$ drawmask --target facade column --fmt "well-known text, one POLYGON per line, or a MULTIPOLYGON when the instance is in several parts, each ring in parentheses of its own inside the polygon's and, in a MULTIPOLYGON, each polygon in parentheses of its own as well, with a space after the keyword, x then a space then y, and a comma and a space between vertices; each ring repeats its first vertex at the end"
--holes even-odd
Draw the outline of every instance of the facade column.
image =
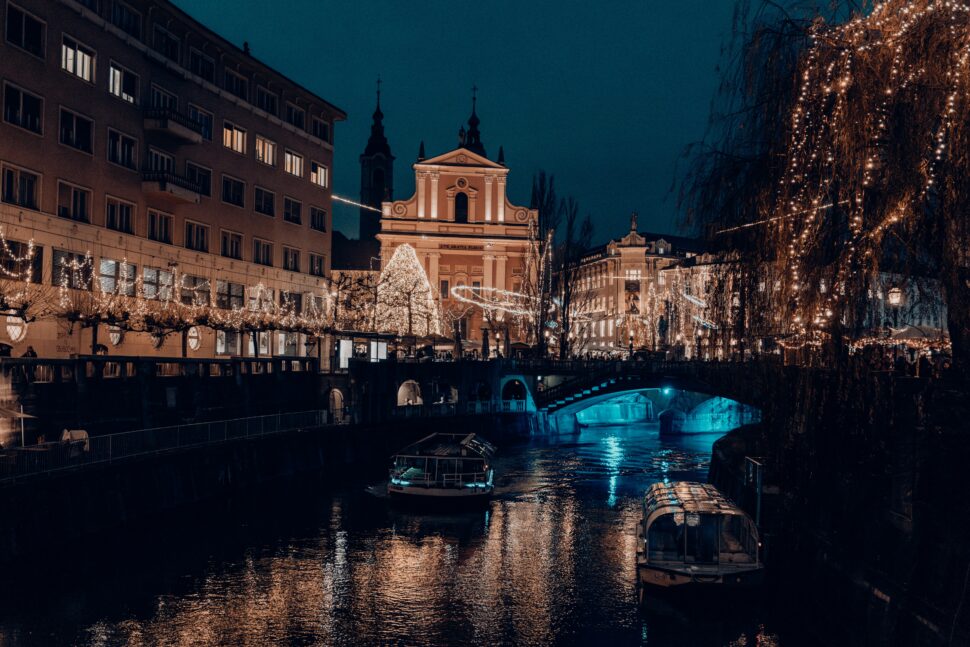
POLYGON ((440 294, 439 265, 440 253, 436 252, 432 252, 428 254, 429 260, 429 282, 432 286, 433 294, 440 294))
POLYGON ((484 220, 489 223, 492 219, 492 194, 493 190, 494 176, 488 175, 484 175, 484 182, 485 191, 484 202, 484 220))
POLYGON ((417 196, 417 218, 426 218, 425 193, 426 193, 425 186, 425 181, 427 173, 418 171, 416 180, 417 184, 416 190, 417 196))
POLYGON ((508 284, 506 274, 506 264, 508 257, 503 255, 496 258, 494 282, 495 287, 501 290, 508 290, 508 284))
POLYGON ((505 222, 506 185, 506 176, 498 176, 497 179, 498 184, 497 199, 497 222, 505 222))
POLYGON ((483 288, 490 288, 494 287, 494 276, 493 269, 495 257, 492 255, 483 255, 483 288))
POLYGON ((431 173, 431 213, 430 217, 433 219, 438 219, 438 187, 440 174, 436 171, 431 173))

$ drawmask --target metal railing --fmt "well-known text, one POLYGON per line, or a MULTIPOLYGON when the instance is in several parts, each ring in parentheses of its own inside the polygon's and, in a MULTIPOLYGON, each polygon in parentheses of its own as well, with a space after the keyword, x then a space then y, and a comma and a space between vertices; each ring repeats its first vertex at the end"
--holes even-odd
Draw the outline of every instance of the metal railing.
POLYGON ((417 405, 401 405, 390 410, 393 418, 447 417, 461 415, 475 415, 497 413, 523 413, 527 411, 527 404, 525 400, 506 400, 496 401, 487 400, 483 401, 475 401, 436 403, 417 405))
POLYGON ((151 107, 145 111, 144 115, 146 119, 161 121, 170 121, 180 125, 196 133, 201 136, 205 135, 204 125, 187 115, 171 107, 151 107))
POLYGON ((326 410, 311 410, 218 421, 145 429, 60 442, 50 442, 0 451, 0 484, 21 478, 98 464, 102 464, 142 456, 300 430, 344 425, 350 422, 351 416, 340 410, 334 415, 326 410))
POLYGON ((144 182, 157 182, 160 184, 171 184, 194 193, 201 193, 202 189, 200 185, 188 178, 171 171, 152 169, 148 169, 143 172, 142 177, 144 182))

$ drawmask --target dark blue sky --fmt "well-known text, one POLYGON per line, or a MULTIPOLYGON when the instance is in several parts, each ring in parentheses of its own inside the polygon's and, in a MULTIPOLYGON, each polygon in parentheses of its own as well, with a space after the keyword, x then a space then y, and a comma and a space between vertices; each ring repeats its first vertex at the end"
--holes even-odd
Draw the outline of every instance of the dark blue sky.
MULTIPOLYGON (((178 6, 237 45, 248 40, 254 55, 348 112, 348 119, 336 128, 335 192, 356 199, 359 195, 359 155, 368 137, 377 73, 384 79, 382 105, 395 164, 395 198, 409 197, 413 190, 412 165, 422 138, 429 157, 456 147, 458 129, 469 116, 471 85, 478 85, 482 138, 491 159, 503 144, 510 172, 509 193, 512 201, 527 203, 532 173, 542 168, 555 174, 560 195, 573 195, 595 221, 597 241, 625 232, 631 210, 639 211, 641 229, 674 232, 677 224, 676 201, 670 190, 684 146, 703 137, 711 99, 716 88, 721 46, 730 33, 734 0, 624 0, 595 2, 568 0, 414 0, 174 0, 178 6)), ((356 209, 334 203, 334 226, 356 235, 356 209)))

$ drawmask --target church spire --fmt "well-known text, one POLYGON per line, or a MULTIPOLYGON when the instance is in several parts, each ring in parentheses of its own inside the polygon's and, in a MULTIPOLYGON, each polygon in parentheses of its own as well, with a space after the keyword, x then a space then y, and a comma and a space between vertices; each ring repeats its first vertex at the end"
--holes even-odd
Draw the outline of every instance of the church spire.
POLYGON ((383 113, 380 106, 382 80, 379 75, 377 80, 376 103, 375 111, 372 116, 373 120, 370 137, 367 143, 364 153, 365 156, 370 156, 378 154, 383 154, 387 157, 391 157, 390 147, 384 132, 383 119, 383 113))
POLYGON ((472 92, 472 111, 468 121, 469 128, 464 139, 464 148, 474 152, 486 158, 486 152, 481 140, 479 128, 480 121, 476 113, 477 93, 478 88, 473 85, 472 92))
POLYGON ((417 161, 422 161, 426 159, 425 149, 425 145, 423 140, 421 140, 419 148, 418 156, 417 161))

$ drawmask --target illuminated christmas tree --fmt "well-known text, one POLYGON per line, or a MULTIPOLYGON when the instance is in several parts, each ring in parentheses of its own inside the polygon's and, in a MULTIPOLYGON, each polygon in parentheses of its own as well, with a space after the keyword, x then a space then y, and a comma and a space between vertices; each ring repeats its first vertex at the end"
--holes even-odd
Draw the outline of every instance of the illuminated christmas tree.
POLYGON ((403 244, 396 248, 392 257, 382 272, 377 290, 377 326, 380 330, 403 335, 427 336, 433 334, 440 334, 440 315, 433 291, 426 274, 414 250, 410 245, 403 244))

